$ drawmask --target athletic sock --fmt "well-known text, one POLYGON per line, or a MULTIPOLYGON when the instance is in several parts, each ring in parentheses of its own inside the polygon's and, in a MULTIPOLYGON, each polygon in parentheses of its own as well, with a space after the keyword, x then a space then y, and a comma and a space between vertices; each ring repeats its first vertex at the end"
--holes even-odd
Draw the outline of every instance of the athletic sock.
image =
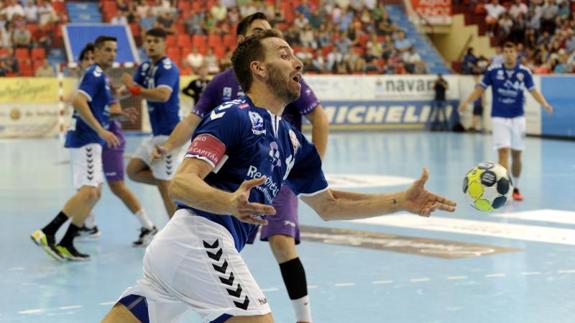
POLYGON ((70 224, 68 228, 68 229, 59 244, 63 246, 73 246, 73 241, 76 236, 78 231, 81 228, 71 223, 70 224))
POLYGON ((68 216, 62 211, 60 211, 56 217, 47 225, 42 229, 43 233, 50 236, 54 236, 61 226, 68 220, 68 216))
POLYGON ((519 189, 519 177, 514 177, 513 180, 513 184, 515 189, 519 189))
POLYGON ((292 301, 292 306, 294 307, 294 311, 296 315, 296 321, 302 321, 311 322, 311 309, 308 294, 305 270, 299 258, 296 258, 280 264, 280 270, 289 296, 292 301))
POLYGON ((93 212, 93 209, 85 220, 84 222, 84 226, 87 228, 93 228, 96 226, 96 222, 94 210, 93 212))
POLYGON ((138 218, 138 219, 143 227, 147 229, 151 230, 154 226, 153 222, 150 220, 146 213, 144 209, 141 209, 137 212, 133 214, 138 218))

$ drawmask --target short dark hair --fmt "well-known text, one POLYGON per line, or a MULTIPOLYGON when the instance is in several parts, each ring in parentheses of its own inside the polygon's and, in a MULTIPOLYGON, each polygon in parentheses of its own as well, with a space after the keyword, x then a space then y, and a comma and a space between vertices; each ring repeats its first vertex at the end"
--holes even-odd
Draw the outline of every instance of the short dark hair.
POLYGON ((109 36, 104 35, 97 37, 95 41, 94 42, 94 47, 97 48, 101 48, 104 44, 106 42, 110 41, 117 42, 117 38, 112 36, 109 36))
POLYGON ((160 38, 165 39, 167 38, 168 34, 164 29, 160 28, 153 28, 148 30, 147 30, 145 34, 147 36, 151 36, 160 38))
POLYGON ((260 33, 257 33, 248 37, 238 45, 233 54, 231 59, 234 72, 239 83, 244 92, 248 92, 251 87, 253 80, 250 67, 251 62, 258 60, 265 60, 265 49, 261 42, 263 39, 270 38, 283 38, 281 33, 278 31, 273 29, 271 30, 266 30, 260 33))
POLYGON ((84 60, 89 52, 93 52, 95 47, 93 43, 87 43, 80 53, 78 58, 80 62, 81 61, 84 60))
POLYGON ((239 37, 239 35, 245 36, 251 23, 256 20, 264 20, 269 22, 269 21, 267 17, 264 13, 260 12, 255 13, 245 17, 238 23, 236 33, 239 37))
POLYGON ((504 43, 503 48, 508 48, 515 49, 516 47, 516 45, 512 42, 508 41, 504 43))

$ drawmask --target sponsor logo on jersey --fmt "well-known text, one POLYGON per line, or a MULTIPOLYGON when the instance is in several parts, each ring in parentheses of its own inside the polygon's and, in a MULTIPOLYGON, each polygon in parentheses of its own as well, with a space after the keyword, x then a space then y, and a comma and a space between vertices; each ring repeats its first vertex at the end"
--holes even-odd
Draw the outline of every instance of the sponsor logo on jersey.
MULTIPOLYGON (((256 187, 257 190, 261 191, 264 195, 268 203, 272 202, 274 197, 278 194, 279 190, 278 185, 274 182, 270 176, 267 176, 265 182, 261 185, 256 187)), ((248 169, 247 176, 250 179, 255 179, 260 178, 266 174, 260 172, 256 166, 251 165, 248 169)))
MULTIPOLYGON (((259 135, 266 134, 266 129, 265 131, 263 119, 257 112, 252 112, 251 110, 248 114, 252 125, 252 131, 254 135, 259 135)), ((245 104, 249 106, 247 103, 245 104)), ((240 105, 241 109, 242 105, 240 105)))
POLYGON ((290 129, 289 132, 290 141, 291 141, 293 147, 294 153, 295 154, 300 147, 301 145, 294 131, 290 129))
POLYGON ((230 87, 224 87, 222 97, 223 95, 223 101, 227 101, 231 99, 232 95, 232 88, 230 87))
POLYGON ((280 154, 278 146, 279 145, 275 142, 271 142, 270 145, 270 150, 268 155, 270 159, 271 166, 271 170, 273 173, 274 168, 277 167, 281 167, 281 163, 280 154))

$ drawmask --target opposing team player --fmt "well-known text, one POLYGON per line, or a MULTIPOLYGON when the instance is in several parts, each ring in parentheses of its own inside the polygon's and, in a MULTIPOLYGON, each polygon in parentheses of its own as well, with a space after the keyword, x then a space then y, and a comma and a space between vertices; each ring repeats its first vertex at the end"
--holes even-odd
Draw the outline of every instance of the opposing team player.
POLYGON ((127 166, 127 171, 129 178, 137 182, 157 186, 169 217, 175 212, 175 205, 168 195, 168 189, 169 181, 175 172, 177 166, 179 151, 175 149, 164 155, 158 160, 152 160, 152 151, 156 145, 163 144, 179 122, 179 68, 165 55, 166 47, 166 31, 160 28, 152 28, 145 33, 144 46, 149 59, 139 66, 132 78, 129 74, 124 74, 122 79, 129 92, 133 95, 139 95, 147 100, 148 113, 152 129, 152 137, 144 140, 127 166))
POLYGON ((111 132, 107 130, 110 114, 121 114, 121 108, 112 95, 109 79, 103 71, 114 63, 117 51, 116 38, 107 36, 99 36, 95 42, 94 58, 95 64, 87 68, 73 100, 74 113, 70 129, 67 133, 65 145, 70 151, 74 186, 78 191, 67 201, 63 208, 53 220, 43 228, 34 232, 31 237, 34 242, 43 248, 45 252, 57 259, 80 260, 89 260, 90 256, 80 252, 75 248, 73 241, 79 229, 83 225, 86 218, 100 197, 103 179, 102 158, 102 144, 115 148, 120 145, 119 139, 111 132), (73 220, 59 244, 55 244, 55 235, 59 228, 66 222, 69 217, 73 220))
MULTIPOLYGON (((280 191, 273 204, 277 212, 276 216, 269 219, 268 224, 262 227, 261 234, 261 240, 268 241, 278 264, 296 316, 297 323, 311 322, 311 307, 308 294, 305 270, 297 252, 296 246, 300 241, 300 235, 297 211, 298 202, 296 195, 285 185, 280 191)), ((158 148, 162 151, 170 151, 175 147, 179 147, 189 140, 203 116, 209 115, 211 111, 224 102, 244 96, 244 92, 232 68, 218 75, 211 81, 195 106, 192 113, 178 125, 166 143, 158 148)), ((308 119, 312 126, 312 140, 322 158, 325 154, 328 134, 328 119, 312 89, 301 79, 301 92, 299 98, 285 107, 282 118, 301 131, 302 121, 302 115, 308 119)), ((243 18, 237 28, 238 41, 241 42, 245 37, 261 31, 272 29, 264 13, 259 12, 243 18)))
POLYGON ((459 110, 462 114, 468 105, 480 97, 488 86, 492 86, 492 108, 491 112, 493 139, 495 148, 498 152, 498 162, 512 173, 514 185, 513 200, 522 201, 523 197, 519 189, 519 179, 522 168, 521 154, 524 149, 524 141, 526 126, 526 122, 524 114, 524 107, 525 103, 524 90, 529 91, 533 97, 548 113, 553 111, 552 107, 535 87, 531 71, 526 67, 517 63, 517 55, 515 44, 507 41, 504 45, 504 64, 495 64, 489 67, 482 79, 473 92, 460 105, 459 110), (512 160, 510 169, 509 164, 510 155, 512 160))
POLYGON ((249 37, 237 47, 232 57, 233 69, 247 96, 225 103, 214 110, 199 125, 184 160, 172 182, 170 192, 181 207, 148 247, 144 260, 144 274, 135 287, 127 289, 118 302, 107 315, 103 322, 174 322, 189 309, 197 310, 207 322, 273 322, 269 304, 239 253, 258 224, 266 224, 265 215, 273 215, 277 211, 270 205, 285 183, 325 220, 364 218, 403 210, 425 216, 436 210, 454 211, 456 203, 426 191, 424 185, 428 177, 427 169, 407 191, 381 194, 367 194, 338 191, 329 188, 322 171, 320 157, 315 147, 297 130, 281 117, 285 106, 300 97, 302 64, 278 32, 268 30, 249 37))

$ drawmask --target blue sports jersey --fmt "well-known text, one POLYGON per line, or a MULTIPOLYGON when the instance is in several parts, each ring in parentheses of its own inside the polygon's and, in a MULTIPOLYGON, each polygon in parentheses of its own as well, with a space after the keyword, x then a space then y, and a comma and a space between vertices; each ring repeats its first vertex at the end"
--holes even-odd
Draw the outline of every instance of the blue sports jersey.
MULTIPOLYGON (((267 179, 265 183, 251 190, 249 201, 271 205, 274 198, 278 193, 283 183, 287 184, 296 194, 313 194, 326 189, 328 185, 321 169, 321 160, 315 147, 296 129, 283 119, 270 113, 266 109, 255 106, 247 96, 221 105, 204 118, 194 133, 193 140, 186 156, 205 160, 216 168, 204 179, 209 185, 228 192, 236 191, 243 181, 266 176, 267 179)), ((192 209, 197 214, 222 225, 232 234, 238 252, 243 248, 250 233, 258 226, 245 223, 232 216, 216 215, 179 204, 180 207, 192 209)))
POLYGON ((508 69, 503 65, 502 64, 491 65, 485 73, 479 85, 484 88, 492 86, 492 109, 491 116, 495 117, 512 118, 524 115, 524 107, 525 101, 524 90, 530 91, 534 89, 534 84, 532 75, 529 69, 522 65, 516 65, 513 69, 508 69))
MULTIPOLYGON (((194 107, 193 112, 198 116, 203 117, 209 113, 215 108, 225 102, 243 97, 244 93, 240 86, 233 69, 229 69, 214 77, 208 84, 201 96, 199 100, 194 107)), ((301 80, 301 89, 299 98, 285 107, 282 118, 286 120, 297 129, 301 131, 302 120, 301 116, 306 115, 313 111, 320 103, 314 93, 304 80, 301 80)))
POLYGON ((147 99, 148 110, 152 131, 154 136, 163 135, 170 135, 173 130, 179 122, 179 69, 169 58, 163 57, 154 64, 150 61, 146 61, 139 66, 134 75, 134 81, 140 85, 149 89, 161 87, 168 87, 172 92, 167 102, 154 102, 147 99))
MULTIPOLYGON (((92 113, 96 119, 104 128, 108 128, 109 118, 109 105, 116 102, 112 94, 109 80, 100 66, 94 64, 87 68, 83 76, 79 86, 78 91, 84 94, 88 99, 88 104, 92 113)), ((67 133, 66 138, 65 147, 70 148, 77 148, 94 143, 104 144, 104 142, 94 130, 87 124, 82 119, 76 110, 74 111, 70 127, 67 133)))

